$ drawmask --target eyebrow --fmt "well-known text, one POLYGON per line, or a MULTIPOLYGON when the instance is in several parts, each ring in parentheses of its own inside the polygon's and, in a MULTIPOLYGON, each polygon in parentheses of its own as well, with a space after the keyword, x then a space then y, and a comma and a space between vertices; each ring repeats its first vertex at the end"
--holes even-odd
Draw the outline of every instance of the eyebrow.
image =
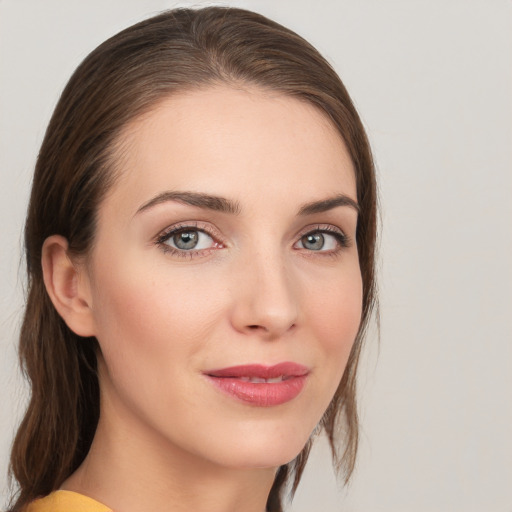
POLYGON ((340 206, 347 206, 355 209, 358 214, 360 211, 360 207, 356 201, 348 196, 343 194, 338 194, 336 196, 322 200, 310 202, 305 204, 300 207, 298 214, 302 216, 325 212, 340 206))
MULTIPOLYGON (((156 196, 144 204, 137 210, 136 215, 164 202, 173 201, 205 209, 236 215, 240 214, 241 207, 238 201, 234 201, 220 196, 211 195, 203 193, 176 191, 166 191, 156 196)), ((347 195, 339 194, 333 197, 307 203, 301 206, 298 211, 298 216, 305 216, 328 211, 337 207, 346 206, 353 208, 359 213, 360 209, 358 203, 347 195)))
POLYGON ((236 215, 240 213, 241 209, 239 203, 219 196, 215 196, 202 193, 173 191, 168 191, 158 195, 144 204, 137 210, 137 214, 164 202, 170 201, 174 201, 197 207, 236 215))

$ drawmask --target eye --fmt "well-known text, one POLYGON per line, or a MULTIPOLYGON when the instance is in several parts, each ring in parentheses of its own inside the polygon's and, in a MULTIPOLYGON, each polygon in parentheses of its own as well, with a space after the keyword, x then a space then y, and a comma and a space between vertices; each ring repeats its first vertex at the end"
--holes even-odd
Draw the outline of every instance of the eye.
POLYGON ((156 243, 161 247, 164 252, 172 254, 176 256, 185 256, 192 257, 206 255, 210 250, 223 248, 223 245, 205 230, 194 225, 180 225, 169 228, 156 238, 156 243))
POLYGON ((188 251, 194 249, 199 250, 208 248, 213 245, 214 241, 208 234, 198 230, 182 230, 171 235, 164 243, 176 249, 188 251))
POLYGON ((311 231, 303 235, 296 244, 295 247, 301 249, 305 249, 309 251, 320 252, 331 252, 333 253, 344 247, 348 247, 348 238, 340 231, 334 231, 333 228, 326 229, 324 228, 311 231))

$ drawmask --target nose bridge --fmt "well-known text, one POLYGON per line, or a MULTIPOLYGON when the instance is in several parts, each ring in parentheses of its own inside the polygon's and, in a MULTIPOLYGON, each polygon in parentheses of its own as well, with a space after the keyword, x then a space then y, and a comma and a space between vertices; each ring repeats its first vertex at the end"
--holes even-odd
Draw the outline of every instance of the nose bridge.
POLYGON ((296 284, 293 279, 292 270, 287 263, 286 255, 278 243, 274 245, 255 248, 242 258, 240 269, 240 279, 233 318, 236 328, 243 331, 264 333, 268 337, 274 337, 282 335, 296 324, 298 315, 298 297, 296 291, 296 284))

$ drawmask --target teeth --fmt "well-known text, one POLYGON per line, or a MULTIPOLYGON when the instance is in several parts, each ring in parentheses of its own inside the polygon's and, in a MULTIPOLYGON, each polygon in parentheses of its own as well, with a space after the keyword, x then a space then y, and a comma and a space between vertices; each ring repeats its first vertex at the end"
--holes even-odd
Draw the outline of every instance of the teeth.
POLYGON ((284 380, 283 377, 284 376, 281 376, 279 377, 268 379, 267 380, 268 383, 273 383, 282 382, 284 380))
POLYGON ((278 376, 280 377, 271 378, 267 379, 255 377, 240 377, 240 380, 245 382, 256 383, 275 383, 282 382, 283 380, 283 376, 278 376))

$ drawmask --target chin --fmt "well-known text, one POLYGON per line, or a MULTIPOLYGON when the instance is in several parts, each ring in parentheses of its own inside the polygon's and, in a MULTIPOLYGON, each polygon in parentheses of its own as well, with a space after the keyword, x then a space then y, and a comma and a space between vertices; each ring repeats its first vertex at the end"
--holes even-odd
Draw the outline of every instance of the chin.
POLYGON ((288 463, 297 457, 304 447, 311 435, 312 430, 305 429, 304 425, 296 426, 283 425, 272 428, 260 425, 249 432, 238 433, 230 436, 228 448, 219 446, 223 453, 219 454, 224 466, 238 469, 275 468, 288 463))
POLYGON ((277 468, 290 462, 298 456, 304 446, 302 444, 299 449, 287 450, 282 447, 277 451, 275 450, 262 450, 256 453, 246 451, 245 453, 238 453, 233 456, 229 456, 223 463, 224 467, 241 470, 248 469, 277 468))

